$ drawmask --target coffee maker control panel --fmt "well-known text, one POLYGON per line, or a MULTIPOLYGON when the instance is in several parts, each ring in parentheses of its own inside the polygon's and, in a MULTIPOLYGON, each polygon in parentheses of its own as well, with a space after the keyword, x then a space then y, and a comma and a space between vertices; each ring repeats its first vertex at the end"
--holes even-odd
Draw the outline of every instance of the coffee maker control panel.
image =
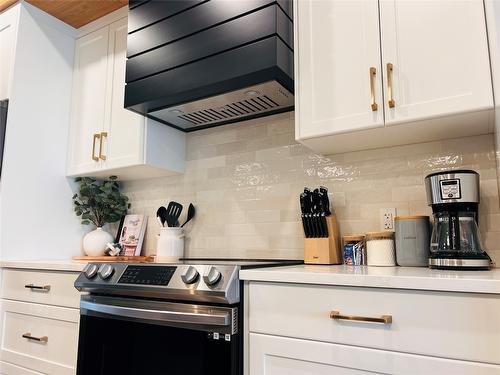
POLYGON ((448 179, 446 180, 441 180, 440 183, 441 199, 445 200, 450 199, 460 199, 461 197, 460 179, 448 179))

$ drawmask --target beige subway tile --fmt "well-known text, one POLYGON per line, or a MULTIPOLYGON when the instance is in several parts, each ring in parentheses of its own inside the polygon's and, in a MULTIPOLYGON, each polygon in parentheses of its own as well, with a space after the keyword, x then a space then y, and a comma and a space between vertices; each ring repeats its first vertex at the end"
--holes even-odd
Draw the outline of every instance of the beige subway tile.
POLYGON ((224 156, 215 156, 217 157, 212 157, 208 158, 193 160, 187 162, 186 164, 186 168, 189 169, 200 169, 225 166, 226 157, 224 156))
POLYGON ((301 234, 301 236, 270 236, 269 239, 271 249, 298 249, 303 250, 304 246, 304 238, 301 234))
POLYGON ((426 200, 426 196, 425 187, 422 185, 418 185, 416 186, 394 187, 392 189, 392 201, 422 201, 426 200))
POLYGON ((409 204, 409 215, 420 215, 431 216, 432 214, 432 209, 428 206, 427 201, 421 200, 423 201, 410 201, 409 204))
POLYGON ((230 142, 222 144, 216 146, 217 154, 218 155, 226 155, 235 154, 241 152, 241 151, 246 149, 246 141, 237 141, 233 142, 230 142))
POLYGON ((500 251, 500 232, 487 232, 482 235, 483 242, 485 247, 488 252, 493 251, 500 251))
POLYGON ((258 233, 256 226, 253 224, 242 223, 244 224, 226 224, 225 227, 225 234, 228 236, 249 235, 257 235, 258 233))
POLYGON ((252 223, 258 223, 279 222, 280 220, 280 210, 257 210, 253 211, 248 211, 246 217, 247 215, 247 222, 252 223))

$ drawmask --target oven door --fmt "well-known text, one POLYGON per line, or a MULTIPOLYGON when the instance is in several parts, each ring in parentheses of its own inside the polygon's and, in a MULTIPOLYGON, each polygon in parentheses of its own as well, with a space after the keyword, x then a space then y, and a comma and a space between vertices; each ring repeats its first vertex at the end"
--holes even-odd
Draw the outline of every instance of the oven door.
POLYGON ((82 375, 128 375, 156 374, 183 375, 209 375, 213 374, 230 375, 242 375, 242 363, 241 336, 238 332, 239 313, 237 307, 225 307, 187 304, 102 296, 84 295, 81 300, 81 314, 77 374, 82 375))

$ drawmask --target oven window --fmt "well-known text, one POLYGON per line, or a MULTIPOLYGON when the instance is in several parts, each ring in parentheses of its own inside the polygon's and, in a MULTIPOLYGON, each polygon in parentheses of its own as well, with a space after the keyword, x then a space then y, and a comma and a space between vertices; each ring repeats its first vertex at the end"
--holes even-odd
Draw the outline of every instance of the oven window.
POLYGON ((200 375, 237 375, 241 374, 240 351, 240 339, 239 334, 233 335, 230 341, 225 341, 222 334, 220 340, 215 340, 208 332, 162 326, 138 322, 82 315, 80 325, 80 334, 77 375, 175 375, 179 374, 200 375))

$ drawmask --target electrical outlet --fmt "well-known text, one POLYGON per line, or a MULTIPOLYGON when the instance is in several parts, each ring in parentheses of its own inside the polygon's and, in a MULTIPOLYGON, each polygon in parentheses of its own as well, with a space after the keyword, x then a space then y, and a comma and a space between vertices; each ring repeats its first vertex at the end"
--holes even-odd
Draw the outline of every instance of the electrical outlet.
POLYGON ((394 219, 396 215, 396 209, 394 208, 382 208, 384 209, 380 209, 380 215, 381 229, 384 230, 390 230, 388 231, 394 230, 394 219))

